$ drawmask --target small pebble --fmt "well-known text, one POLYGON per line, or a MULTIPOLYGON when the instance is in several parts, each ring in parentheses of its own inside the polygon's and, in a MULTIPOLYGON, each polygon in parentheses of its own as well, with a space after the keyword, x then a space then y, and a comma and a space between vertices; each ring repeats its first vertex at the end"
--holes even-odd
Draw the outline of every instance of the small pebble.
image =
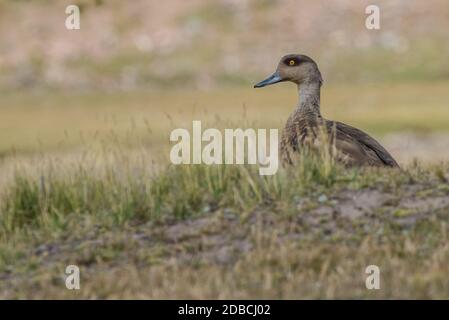
POLYGON ((319 196, 318 201, 318 202, 323 203, 327 201, 328 200, 327 196, 323 194, 324 195, 319 196))

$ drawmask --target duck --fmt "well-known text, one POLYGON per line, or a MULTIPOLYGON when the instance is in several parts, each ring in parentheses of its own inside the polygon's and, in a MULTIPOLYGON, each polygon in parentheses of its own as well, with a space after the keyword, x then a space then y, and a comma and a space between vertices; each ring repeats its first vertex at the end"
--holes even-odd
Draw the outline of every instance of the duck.
POLYGON ((399 168, 398 164, 391 154, 376 140, 361 130, 341 122, 329 120, 322 117, 320 110, 320 95, 323 78, 316 62, 311 58, 302 54, 288 54, 281 58, 274 73, 266 79, 255 84, 253 88, 260 88, 282 82, 290 81, 297 85, 299 97, 299 102, 289 117, 282 132, 279 150, 282 164, 293 164, 294 155, 307 146, 314 146, 321 136, 319 132, 324 132, 334 148, 337 162, 342 163, 345 167, 366 166, 399 168))

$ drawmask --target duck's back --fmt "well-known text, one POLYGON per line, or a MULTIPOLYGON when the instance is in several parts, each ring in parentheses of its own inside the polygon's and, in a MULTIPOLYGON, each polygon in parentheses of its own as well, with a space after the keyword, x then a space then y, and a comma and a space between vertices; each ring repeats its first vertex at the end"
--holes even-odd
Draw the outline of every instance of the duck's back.
POLYGON ((365 166, 363 165, 373 166, 400 167, 397 163, 384 147, 383 147, 374 139, 362 131, 358 129, 340 122, 324 120, 320 117, 296 117, 288 120, 282 136, 280 150, 282 159, 284 163, 291 163, 292 159, 291 152, 296 152, 300 150, 302 146, 314 144, 320 132, 320 127, 324 128, 324 131, 329 137, 328 141, 334 144, 337 150, 337 160, 343 163, 347 166, 365 166))

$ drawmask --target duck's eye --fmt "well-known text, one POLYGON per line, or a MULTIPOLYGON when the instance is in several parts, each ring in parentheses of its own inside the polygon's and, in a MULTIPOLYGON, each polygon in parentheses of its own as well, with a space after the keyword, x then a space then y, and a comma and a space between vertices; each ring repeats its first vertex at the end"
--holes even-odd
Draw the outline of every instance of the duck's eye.
POLYGON ((290 61, 289 59, 289 64, 290 66, 294 66, 295 64, 295 60, 291 59, 290 61))

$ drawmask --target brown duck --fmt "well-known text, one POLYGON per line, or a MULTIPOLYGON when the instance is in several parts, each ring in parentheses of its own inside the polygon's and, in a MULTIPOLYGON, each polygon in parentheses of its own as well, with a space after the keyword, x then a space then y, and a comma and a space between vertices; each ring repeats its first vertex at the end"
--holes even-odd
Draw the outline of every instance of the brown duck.
POLYGON ((320 91, 323 80, 317 65, 310 57, 298 54, 291 54, 283 57, 280 61, 275 73, 268 78, 258 83, 253 87, 258 88, 284 81, 290 81, 298 85, 299 103, 288 119, 282 134, 280 149, 281 156, 284 163, 292 163, 292 152, 299 151, 301 146, 316 142, 320 127, 324 129, 337 152, 337 160, 348 166, 359 166, 363 165, 374 166, 399 167, 393 157, 374 139, 367 134, 360 130, 340 122, 327 120, 322 117, 320 111, 320 91))

